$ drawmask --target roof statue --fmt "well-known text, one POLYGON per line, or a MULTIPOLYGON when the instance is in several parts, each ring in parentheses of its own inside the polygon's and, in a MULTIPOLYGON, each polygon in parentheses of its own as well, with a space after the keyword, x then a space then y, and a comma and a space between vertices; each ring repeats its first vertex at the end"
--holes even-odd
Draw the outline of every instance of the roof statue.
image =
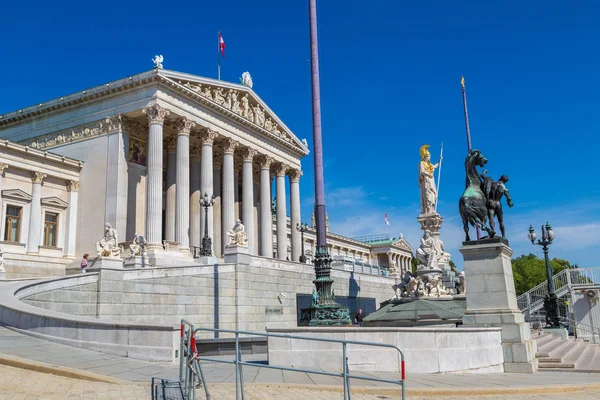
POLYGON ((302 143, 307 149, 308 147, 308 143, 306 138, 304 138, 302 139, 302 143))
POLYGON ((250 88, 253 88, 253 81, 251 76, 249 72, 247 71, 243 73, 241 78, 240 79, 241 84, 250 88))
POLYGON ((152 61, 155 65, 155 67, 153 68, 159 69, 163 69, 163 65, 162 64, 164 60, 164 57, 161 55, 155 55, 155 56, 152 60, 152 61))

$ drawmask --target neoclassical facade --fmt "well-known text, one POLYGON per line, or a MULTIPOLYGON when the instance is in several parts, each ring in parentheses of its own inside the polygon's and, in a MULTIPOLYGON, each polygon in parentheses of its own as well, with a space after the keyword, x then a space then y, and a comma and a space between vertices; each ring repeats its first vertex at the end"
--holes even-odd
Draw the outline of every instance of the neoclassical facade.
MULTIPOLYGON (((301 222, 300 205, 301 158, 309 153, 306 141, 298 139, 252 89, 247 86, 156 68, 146 72, 0 116, 0 134, 12 151, 21 151, 23 163, 18 165, 7 159, 0 148, 0 168, 5 164, 2 191, 3 222, 14 211, 12 204, 22 204, 22 216, 19 238, 4 236, 4 251, 53 256, 58 266, 77 262, 84 253, 95 254, 95 244, 103 235, 106 221, 116 229, 119 242, 128 242, 137 234, 146 236, 151 265, 189 264, 200 246, 206 225, 212 240, 214 256, 221 259, 227 242, 227 233, 239 218, 245 226, 251 255, 299 262, 303 249, 310 260, 316 238, 313 226, 305 234, 304 246, 296 225, 301 222), (44 208, 57 210, 57 239, 53 246, 47 246, 43 236, 46 214, 50 220, 53 214, 41 213, 44 208), (206 218, 199 199, 205 193, 216 199, 206 218), (13 170, 31 177, 29 183, 12 183, 13 170), (62 193, 51 191, 60 182, 62 193), (18 188, 22 193, 6 192, 18 188)), ((374 244, 328 233, 331 254, 401 271, 409 268, 413 248, 403 239, 394 242, 374 244)))
MULTIPOLYGON (((300 196, 301 158, 309 153, 306 143, 297 138, 250 87, 157 68, 153 70, 0 116, 0 136, 34 151, 82 161, 79 209, 74 254, 94 253, 94 244, 102 235, 105 221, 117 229, 119 241, 131 240, 135 233, 144 234, 154 260, 189 261, 194 247, 200 246, 205 223, 212 238, 215 256, 222 257, 227 232, 239 218, 246 226, 251 254, 272 257, 273 231, 280 242, 287 238, 286 215, 290 214, 292 225, 300 222, 300 196), (211 208, 205 221, 199 200, 202 193, 215 197, 215 206, 211 208), (271 215, 271 197, 276 193, 277 216, 274 227, 271 215), (289 192, 291 208, 288 213, 286 197, 289 192)), ((291 260, 300 260, 300 232, 290 230, 291 260)), ((289 256, 282 249, 276 257, 283 260, 289 256)))

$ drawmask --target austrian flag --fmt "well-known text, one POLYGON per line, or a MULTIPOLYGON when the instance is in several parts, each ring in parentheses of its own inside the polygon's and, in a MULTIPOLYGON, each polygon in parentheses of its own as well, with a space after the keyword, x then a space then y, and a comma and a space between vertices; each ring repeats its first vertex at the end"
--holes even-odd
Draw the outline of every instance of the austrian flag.
POLYGON ((388 217, 386 213, 384 213, 385 222, 387 226, 389 226, 389 222, 388 217))
POLYGON ((225 43, 219 31, 218 37, 219 35, 219 49, 224 59, 225 57, 225 53, 224 55, 225 49, 225 43))

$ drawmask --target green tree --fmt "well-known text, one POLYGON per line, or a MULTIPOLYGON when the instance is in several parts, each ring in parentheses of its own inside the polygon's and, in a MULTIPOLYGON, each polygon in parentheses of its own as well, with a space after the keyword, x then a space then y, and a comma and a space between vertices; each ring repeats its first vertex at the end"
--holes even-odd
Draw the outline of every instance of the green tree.
MULTIPOLYGON (((546 275, 545 262, 543 258, 540 258, 533 254, 524 255, 512 260, 512 267, 516 293, 519 295, 531 289, 542 282, 546 281, 546 275)), ((553 274, 556 274, 565 269, 572 269, 573 267, 569 261, 562 259, 557 259, 555 258, 550 260, 553 270, 553 274)))
POLYGON ((454 272, 458 274, 460 272, 453 261, 451 259, 449 262, 450 269, 454 272))
POLYGON ((415 275, 417 270, 418 261, 416 257, 413 257, 411 260, 411 266, 412 274, 415 275))

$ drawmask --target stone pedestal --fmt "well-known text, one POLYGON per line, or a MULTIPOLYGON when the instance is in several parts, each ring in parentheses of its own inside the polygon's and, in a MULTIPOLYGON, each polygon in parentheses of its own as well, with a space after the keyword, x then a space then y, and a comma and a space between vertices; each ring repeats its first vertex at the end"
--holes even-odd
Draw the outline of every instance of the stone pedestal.
POLYGON ((463 326, 494 327, 502 327, 502 344, 504 356, 504 372, 535 373, 538 366, 538 361, 535 357, 537 346, 535 341, 531 339, 529 324, 524 321, 524 317, 517 306, 516 294, 515 290, 511 263, 512 249, 499 238, 465 242, 460 250, 464 257, 464 266, 467 288, 467 307, 463 320, 463 326))
POLYGON ((144 255, 146 256, 135 256, 128 259, 124 262, 124 267, 127 268, 137 269, 142 268, 147 268, 152 266, 148 257, 148 256, 144 255))
MULTIPOLYGON (((436 212, 432 213, 420 214, 417 218, 422 230, 431 232, 431 236, 434 240, 436 244, 436 248, 441 250, 443 246, 442 245, 443 242, 440 239, 440 233, 439 233, 443 220, 442 216, 436 212)), ((449 270, 450 268, 449 264, 450 258, 449 252, 444 254, 445 255, 440 255, 440 259, 438 259, 438 268, 442 270, 449 270)))
POLYGON ((218 263, 217 258, 213 256, 202 256, 197 259, 197 262, 202 265, 214 265, 218 263))
POLYGON ((248 246, 229 245, 225 248, 224 257, 224 262, 227 264, 231 263, 236 264, 249 264, 249 250, 248 246))
POLYGON ((124 265, 122 258, 102 257, 98 257, 88 264, 87 270, 91 272, 100 269, 123 269, 124 265))

